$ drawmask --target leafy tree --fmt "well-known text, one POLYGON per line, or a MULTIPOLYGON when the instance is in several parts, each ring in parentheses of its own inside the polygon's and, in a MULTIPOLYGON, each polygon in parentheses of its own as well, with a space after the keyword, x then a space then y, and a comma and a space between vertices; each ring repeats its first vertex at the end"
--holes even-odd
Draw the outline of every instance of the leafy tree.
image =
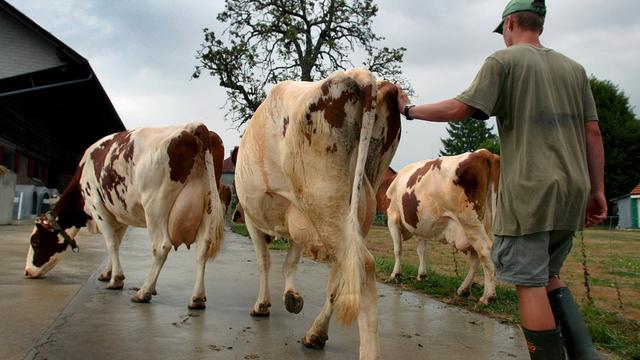
POLYGON ((400 66, 406 48, 377 47, 376 43, 385 39, 372 31, 372 22, 379 10, 372 0, 226 0, 224 10, 217 15, 217 20, 229 25, 220 35, 208 29, 204 29, 204 42, 196 53, 196 58, 199 62, 192 76, 197 79, 203 71, 218 79, 221 86, 226 88, 228 110, 226 116, 240 126, 248 120, 266 96, 265 87, 283 80, 295 80, 312 81, 326 76, 333 71, 354 66, 352 62, 356 48, 363 50, 367 57, 362 65, 383 78, 402 84, 404 88, 410 88, 402 76, 400 66))
POLYGON ((607 200, 628 194, 640 181, 640 122, 635 116, 630 106, 628 97, 615 85, 607 80, 600 80, 592 76, 590 80, 591 88, 596 102, 605 151, 605 189, 607 200))
POLYGON ((498 140, 496 135, 491 132, 494 127, 488 127, 485 121, 469 118, 465 120, 457 122, 449 122, 447 128, 448 138, 441 139, 444 149, 440 151, 440 155, 455 155, 470 151, 474 151, 481 148, 486 148, 495 153, 499 153, 500 149, 498 140))

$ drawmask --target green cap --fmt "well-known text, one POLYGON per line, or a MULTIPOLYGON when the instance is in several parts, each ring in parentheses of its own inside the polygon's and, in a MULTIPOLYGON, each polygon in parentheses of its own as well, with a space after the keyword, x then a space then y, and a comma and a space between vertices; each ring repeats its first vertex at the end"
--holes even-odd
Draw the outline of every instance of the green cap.
POLYGON ((499 25, 495 28, 494 32, 501 34, 503 33, 503 27, 504 19, 508 16, 514 13, 527 11, 532 12, 539 14, 544 18, 546 14, 546 8, 544 0, 511 0, 507 5, 504 10, 502 16, 502 20, 499 25))

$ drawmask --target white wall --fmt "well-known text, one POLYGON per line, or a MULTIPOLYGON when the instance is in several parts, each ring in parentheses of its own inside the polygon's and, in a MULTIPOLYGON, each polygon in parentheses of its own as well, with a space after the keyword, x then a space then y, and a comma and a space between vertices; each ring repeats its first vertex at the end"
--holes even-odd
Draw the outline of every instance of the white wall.
POLYGON ((11 224, 13 212, 13 204, 17 175, 4 167, 0 166, 0 225, 11 224))
POLYGON ((618 206, 618 214, 619 218, 618 223, 618 228, 625 229, 631 227, 631 216, 630 197, 620 198, 617 202, 618 206))

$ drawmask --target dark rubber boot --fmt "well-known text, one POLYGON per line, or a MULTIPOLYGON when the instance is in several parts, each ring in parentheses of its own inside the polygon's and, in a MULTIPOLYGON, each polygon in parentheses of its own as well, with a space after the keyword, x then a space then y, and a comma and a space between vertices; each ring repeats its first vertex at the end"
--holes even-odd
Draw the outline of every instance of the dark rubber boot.
POLYGON ((566 287, 561 287, 548 293, 549 300, 556 322, 560 325, 563 338, 569 359, 586 360, 598 360, 602 359, 593 346, 588 330, 579 308, 575 302, 570 290, 566 287))
POLYGON ((561 336, 560 327, 552 330, 538 331, 532 331, 522 328, 522 330, 525 336, 530 357, 533 360, 565 360, 565 355, 563 342, 561 336))

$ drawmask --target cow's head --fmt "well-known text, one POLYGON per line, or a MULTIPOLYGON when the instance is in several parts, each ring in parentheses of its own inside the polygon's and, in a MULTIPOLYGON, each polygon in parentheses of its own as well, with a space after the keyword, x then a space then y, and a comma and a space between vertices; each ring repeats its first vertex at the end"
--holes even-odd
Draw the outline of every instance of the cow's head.
POLYGON ((30 278, 37 278, 42 276, 52 269, 58 263, 58 258, 54 255, 63 251, 70 245, 75 249, 76 248, 75 241, 68 236, 60 227, 55 218, 51 213, 47 213, 38 218, 35 222, 36 223, 30 239, 30 244, 25 267, 25 275, 30 278))
POLYGON ((222 202, 224 209, 225 214, 230 205, 232 197, 232 193, 231 189, 228 185, 224 184, 221 184, 219 191, 219 195, 222 202))

